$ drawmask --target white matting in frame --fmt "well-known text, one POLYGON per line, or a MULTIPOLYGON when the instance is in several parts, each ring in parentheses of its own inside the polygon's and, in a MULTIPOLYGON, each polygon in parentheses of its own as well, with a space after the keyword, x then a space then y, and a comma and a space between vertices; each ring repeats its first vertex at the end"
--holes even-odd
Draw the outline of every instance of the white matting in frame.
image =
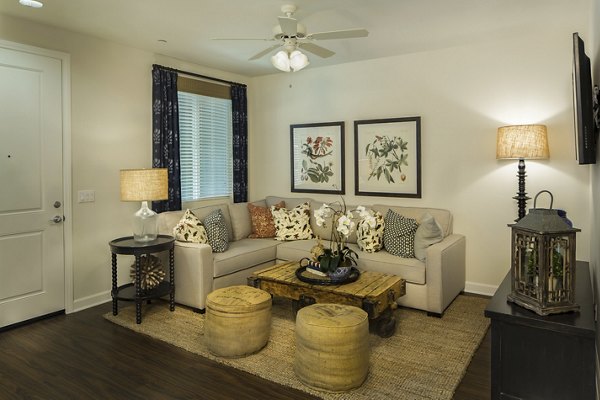
POLYGON ((290 126, 291 158, 291 192, 298 192, 340 194, 345 194, 344 161, 344 122, 330 122, 326 123, 295 124, 290 126))
POLYGON ((420 128, 420 117, 407 117, 405 118, 380 119, 355 121, 355 195, 361 195, 421 198, 420 128))

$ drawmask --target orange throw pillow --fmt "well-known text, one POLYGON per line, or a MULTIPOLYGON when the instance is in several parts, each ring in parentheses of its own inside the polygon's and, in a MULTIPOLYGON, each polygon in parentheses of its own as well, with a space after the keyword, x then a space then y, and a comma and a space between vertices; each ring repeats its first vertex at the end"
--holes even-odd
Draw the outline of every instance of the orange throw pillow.
MULTIPOLYGON (((252 233, 247 237, 252 238, 273 238, 276 234, 276 230, 270 208, 257 206, 256 206, 248 202, 248 207, 251 217, 252 233)), ((273 206, 277 208, 284 208, 286 202, 282 201, 273 206)))

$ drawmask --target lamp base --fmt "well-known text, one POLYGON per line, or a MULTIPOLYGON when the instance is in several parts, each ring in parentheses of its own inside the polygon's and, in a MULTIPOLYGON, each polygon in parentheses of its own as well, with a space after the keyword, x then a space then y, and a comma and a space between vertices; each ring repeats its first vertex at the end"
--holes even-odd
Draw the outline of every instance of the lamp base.
POLYGON ((135 242, 149 242, 154 240, 158 237, 157 220, 158 214, 150 209, 147 201, 143 201, 140 209, 133 215, 133 234, 135 242))
POLYGON ((518 190, 517 194, 512 198, 517 201, 518 209, 518 218, 514 221, 517 222, 526 215, 526 211, 527 201, 531 199, 525 191, 525 179, 526 175, 525 170, 525 163, 524 159, 519 159, 518 168, 518 175, 517 173, 518 180, 518 190))

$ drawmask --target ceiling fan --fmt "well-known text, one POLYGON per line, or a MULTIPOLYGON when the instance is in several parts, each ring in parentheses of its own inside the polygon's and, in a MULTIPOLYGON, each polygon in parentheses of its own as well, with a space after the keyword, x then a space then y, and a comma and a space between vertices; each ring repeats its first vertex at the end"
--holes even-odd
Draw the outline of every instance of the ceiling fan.
POLYGON ((292 16, 297 9, 296 5, 283 5, 280 10, 286 15, 278 17, 279 24, 273 27, 273 37, 269 38, 215 38, 212 40, 246 40, 277 41, 278 43, 269 47, 249 58, 249 60, 255 60, 263 57, 279 47, 284 49, 271 58, 273 63, 277 68, 284 70, 289 71, 290 67, 289 62, 292 61, 292 68, 295 72, 308 64, 307 57, 298 51, 299 48, 323 58, 327 58, 332 56, 336 53, 314 43, 314 41, 321 40, 342 39, 367 37, 369 33, 366 29, 352 29, 311 33, 306 33, 306 28, 292 16), (288 58, 288 64, 287 69, 283 69, 276 65, 276 57, 282 58, 282 53, 284 58, 288 58), (294 57, 298 63, 298 68, 294 68, 294 57))

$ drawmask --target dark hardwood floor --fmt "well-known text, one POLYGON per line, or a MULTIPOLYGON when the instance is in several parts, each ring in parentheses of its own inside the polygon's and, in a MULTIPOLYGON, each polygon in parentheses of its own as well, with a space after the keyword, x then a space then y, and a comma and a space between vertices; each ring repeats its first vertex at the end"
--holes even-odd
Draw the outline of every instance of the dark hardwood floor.
MULTIPOLYGON (((74 314, 57 316, 0 332, 0 399, 41 399, 45 400, 86 399, 290 399, 315 399, 305 393, 270 382, 244 372, 232 369, 165 343, 133 332, 105 320, 101 315, 112 310, 109 302, 74 314)), ((454 397, 455 400, 485 400, 490 398, 490 335, 489 331, 474 357, 454 397)))

